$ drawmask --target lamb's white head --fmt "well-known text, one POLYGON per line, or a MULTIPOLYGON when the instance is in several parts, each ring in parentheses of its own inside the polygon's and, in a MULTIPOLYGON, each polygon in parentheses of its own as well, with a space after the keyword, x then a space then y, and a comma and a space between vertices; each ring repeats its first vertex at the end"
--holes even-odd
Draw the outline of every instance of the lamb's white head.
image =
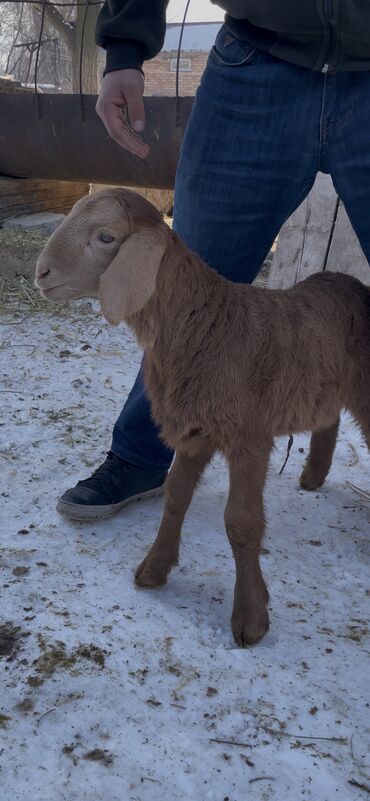
POLYGON ((72 299, 91 297, 99 297, 104 315, 111 323, 116 324, 142 308, 154 292, 157 272, 168 242, 169 231, 158 211, 141 196, 129 190, 111 189, 101 191, 78 201, 66 218, 47 242, 37 261, 35 283, 45 298, 62 302, 72 299))

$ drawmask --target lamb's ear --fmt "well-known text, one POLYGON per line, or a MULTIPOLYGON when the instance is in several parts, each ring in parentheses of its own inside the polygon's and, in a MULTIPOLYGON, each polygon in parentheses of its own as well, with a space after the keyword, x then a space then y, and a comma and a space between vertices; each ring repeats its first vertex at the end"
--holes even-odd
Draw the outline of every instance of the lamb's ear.
POLYGON ((165 228, 159 225, 148 228, 144 228, 128 237, 122 244, 117 254, 100 279, 99 294, 102 311, 106 319, 114 325, 142 309, 154 292, 157 273, 167 246, 168 236, 165 228))

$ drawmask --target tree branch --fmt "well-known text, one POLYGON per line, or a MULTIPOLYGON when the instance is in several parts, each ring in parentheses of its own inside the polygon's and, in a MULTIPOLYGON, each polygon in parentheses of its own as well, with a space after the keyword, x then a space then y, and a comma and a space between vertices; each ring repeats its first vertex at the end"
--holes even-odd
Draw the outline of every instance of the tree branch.
MULTIPOLYGON (((52 5, 45 5, 45 18, 56 30, 64 41, 70 51, 73 52, 76 38, 76 23, 73 21, 67 21, 60 11, 52 5)), ((34 8, 38 14, 42 14, 42 7, 35 5, 34 8)))

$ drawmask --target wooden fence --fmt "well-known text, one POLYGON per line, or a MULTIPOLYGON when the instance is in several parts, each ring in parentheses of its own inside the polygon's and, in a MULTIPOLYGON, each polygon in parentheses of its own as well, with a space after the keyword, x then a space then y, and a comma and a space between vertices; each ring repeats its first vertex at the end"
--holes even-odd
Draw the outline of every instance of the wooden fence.
MULTIPOLYGON (((335 191, 330 176, 319 174, 311 193, 284 225, 279 236, 277 247, 273 260, 268 284, 269 288, 286 288, 305 278, 312 273, 327 270, 352 274, 370 286, 370 266, 361 248, 344 208, 335 191)), ((369 227, 370 225, 370 208, 369 210, 369 227)))

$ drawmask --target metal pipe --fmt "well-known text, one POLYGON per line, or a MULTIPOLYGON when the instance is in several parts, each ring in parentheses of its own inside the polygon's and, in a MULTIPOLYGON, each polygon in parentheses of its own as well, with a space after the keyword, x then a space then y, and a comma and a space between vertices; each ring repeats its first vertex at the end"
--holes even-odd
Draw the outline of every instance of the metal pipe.
POLYGON ((145 162, 127 152, 110 139, 95 111, 96 96, 38 94, 10 94, 0 94, 0 175, 14 177, 79 181, 153 188, 173 188, 180 144, 193 101, 192 97, 175 98, 169 97, 145 97, 146 123, 144 137, 150 148, 150 155, 145 162))

